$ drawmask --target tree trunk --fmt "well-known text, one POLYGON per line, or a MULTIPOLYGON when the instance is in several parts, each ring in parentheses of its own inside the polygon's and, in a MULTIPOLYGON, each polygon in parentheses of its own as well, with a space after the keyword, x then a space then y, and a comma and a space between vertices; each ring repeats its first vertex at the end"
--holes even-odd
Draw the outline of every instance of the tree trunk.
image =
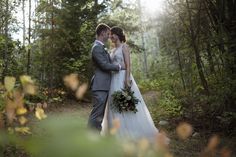
POLYGON ((183 73, 183 69, 180 57, 180 52, 178 48, 176 49, 177 55, 179 68, 180 70, 180 74, 182 82, 183 87, 186 92, 186 87, 183 73))
MULTIPOLYGON (((203 87, 206 92, 206 94, 209 94, 208 84, 206 80, 202 69, 201 60, 200 52, 199 51, 196 38, 197 38, 197 34, 195 34, 194 30, 194 26, 192 22, 191 15, 192 17, 190 9, 189 2, 190 1, 186 0, 187 7, 188 13, 188 17, 190 25, 189 30, 191 40, 191 44, 193 48, 195 56, 195 59, 199 75, 201 82, 201 83, 203 87)), ((201 7, 200 5, 199 12, 201 11, 201 7)), ((199 15, 200 17, 200 14, 199 15)))
POLYGON ((29 75, 30 74, 31 60, 31 0, 29 0, 29 14, 28 18, 29 22, 28 35, 28 48, 27 63, 27 74, 29 75))
POLYGON ((23 20, 23 46, 25 46, 25 39, 26 35, 25 22, 25 0, 22 0, 22 6, 23 20))
POLYGON ((147 78, 148 74, 147 67, 147 56, 145 48, 145 43, 144 32, 143 28, 144 29, 142 21, 142 15, 141 4, 140 0, 138 0, 139 12, 140 20, 141 34, 142 47, 143 51, 143 56, 144 54, 143 59, 143 70, 145 78, 147 78))
POLYGON ((6 0, 6 6, 5 10, 6 8, 5 12, 6 10, 5 21, 5 27, 4 32, 5 30, 4 34, 5 32, 5 48, 3 56, 3 64, 4 62, 3 66, 2 79, 2 83, 4 79, 4 78, 7 74, 8 66, 8 52, 9 54, 8 45, 8 30, 9 14, 9 4, 8 0, 6 0))
POLYGON ((207 56, 210 68, 210 72, 213 74, 215 74, 215 70, 214 66, 212 53, 211 50, 210 42, 208 41, 207 40, 206 47, 207 56))

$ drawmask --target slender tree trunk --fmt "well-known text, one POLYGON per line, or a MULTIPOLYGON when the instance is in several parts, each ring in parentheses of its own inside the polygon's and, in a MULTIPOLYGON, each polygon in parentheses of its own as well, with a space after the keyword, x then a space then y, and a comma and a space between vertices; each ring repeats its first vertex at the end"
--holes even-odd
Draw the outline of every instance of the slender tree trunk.
POLYGON ((29 0, 29 14, 28 18, 29 22, 28 35, 28 48, 27 63, 27 74, 29 75, 30 74, 31 60, 31 0, 29 0))
MULTIPOLYGON (((195 56, 195 59, 199 75, 201 82, 202 85, 207 94, 209 94, 208 84, 205 78, 202 67, 201 62, 201 58, 200 53, 198 47, 196 37, 197 39, 197 34, 195 34, 193 27, 195 26, 193 25, 191 17, 192 17, 190 9, 189 2, 190 1, 186 0, 187 7, 188 13, 188 17, 190 24, 189 31, 191 40, 191 44, 193 48, 195 56)), ((201 6, 199 9, 200 12, 201 8, 201 6)))
POLYGON ((210 68, 211 73, 214 74, 215 74, 215 70, 214 66, 212 53, 211 50, 210 42, 209 41, 205 41, 208 42, 206 44, 206 48, 207 56, 210 68))
MULTIPOLYGON (((53 0, 49 0, 49 2, 51 9, 50 18, 49 16, 51 23, 51 27, 50 25, 51 29, 51 38, 53 41, 54 37, 54 12, 53 5, 54 7, 53 0)), ((53 61, 51 65, 50 81, 50 87, 51 89, 54 85, 54 76, 55 66, 53 61)), ((52 52, 53 50, 54 52, 54 44, 52 43, 50 48, 52 52)), ((51 57, 53 57, 52 55, 51 57)))
POLYGON ((186 87, 183 73, 183 69, 180 57, 180 52, 178 48, 176 49, 177 55, 179 68, 180 70, 180 74, 182 82, 183 87, 186 92, 186 87))
POLYGON ((229 104, 227 109, 233 112, 234 111, 236 111, 235 106, 235 90, 236 86, 234 82, 235 82, 236 78, 236 10, 235 12, 236 6, 236 1, 234 0, 229 0, 225 3, 227 3, 227 13, 224 13, 228 15, 227 25, 228 29, 228 50, 226 60, 227 61, 226 65, 227 77, 230 78, 230 87, 231 93, 228 95, 226 104, 227 103, 229 104))
POLYGON ((6 10, 5 21, 5 31, 4 29, 5 33, 5 48, 3 56, 3 61, 4 63, 2 75, 2 81, 3 81, 5 76, 6 76, 8 68, 8 52, 9 54, 8 45, 8 29, 9 13, 9 2, 10 1, 6 0, 6 5, 5 12, 6 10))
MULTIPOLYGON (((98 4, 98 0, 94 0, 94 5, 95 3, 94 8, 94 12, 97 12, 98 4)), ((98 18, 99 17, 95 16, 94 23, 94 28, 96 28, 97 24, 98 18)))
POLYGON ((25 22, 25 0, 22 0, 22 6, 23 20, 23 46, 25 46, 25 39, 26 35, 25 22))
POLYGON ((145 78, 147 78, 148 74, 147 65, 147 56, 145 48, 145 43, 144 32, 143 28, 144 29, 142 21, 142 13, 141 4, 140 0, 138 0, 139 10, 140 15, 138 16, 140 16, 140 20, 141 34, 142 45, 143 53, 144 57, 143 55, 143 69, 145 78))

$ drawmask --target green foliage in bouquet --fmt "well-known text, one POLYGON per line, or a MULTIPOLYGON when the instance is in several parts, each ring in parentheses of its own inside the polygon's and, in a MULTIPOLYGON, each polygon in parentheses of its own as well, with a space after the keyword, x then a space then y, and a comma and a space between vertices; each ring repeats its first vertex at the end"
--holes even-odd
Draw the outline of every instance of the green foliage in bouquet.
POLYGON ((138 111, 136 107, 136 104, 139 104, 137 103, 141 101, 134 96, 134 91, 132 91, 130 87, 128 88, 122 89, 118 91, 115 91, 112 95, 112 107, 117 110, 118 110, 119 113, 130 111, 136 113, 138 111))

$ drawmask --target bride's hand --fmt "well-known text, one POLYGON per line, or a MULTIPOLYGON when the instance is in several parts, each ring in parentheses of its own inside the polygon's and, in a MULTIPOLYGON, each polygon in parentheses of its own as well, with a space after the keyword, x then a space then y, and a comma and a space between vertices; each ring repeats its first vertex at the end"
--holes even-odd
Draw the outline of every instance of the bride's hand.
POLYGON ((125 79, 125 83, 124 81, 125 85, 126 89, 127 87, 131 87, 132 83, 132 80, 128 79, 125 79))

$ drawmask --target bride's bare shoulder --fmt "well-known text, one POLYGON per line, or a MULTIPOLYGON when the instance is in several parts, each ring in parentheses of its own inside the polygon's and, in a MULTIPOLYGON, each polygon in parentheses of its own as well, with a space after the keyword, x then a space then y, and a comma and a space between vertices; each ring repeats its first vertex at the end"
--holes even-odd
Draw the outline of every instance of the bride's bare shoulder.
POLYGON ((124 43, 123 45, 123 49, 125 52, 129 52, 129 48, 128 44, 124 43))

